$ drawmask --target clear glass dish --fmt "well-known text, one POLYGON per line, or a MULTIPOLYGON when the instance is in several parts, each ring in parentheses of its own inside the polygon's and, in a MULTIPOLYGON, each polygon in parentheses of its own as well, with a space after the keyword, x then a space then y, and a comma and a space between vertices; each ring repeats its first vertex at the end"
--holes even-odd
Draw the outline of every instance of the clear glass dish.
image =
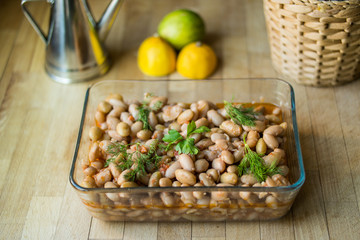
POLYGON ((88 88, 85 99, 78 137, 70 174, 70 182, 75 189, 84 205, 94 217, 107 221, 234 221, 267 220, 280 218, 288 212, 305 180, 305 175, 299 139, 296 117, 294 92, 292 86, 286 82, 278 79, 227 79, 225 80, 160 80, 152 81, 130 80, 117 80, 101 81, 88 88), (126 99, 142 99, 145 92, 150 92, 159 96, 167 96, 170 102, 190 102, 204 99, 220 104, 224 100, 241 103, 262 101, 274 104, 281 108, 283 116, 283 121, 287 122, 285 150, 287 155, 288 165, 290 170, 289 179, 291 185, 278 187, 244 187, 238 186, 216 187, 165 187, 109 188, 85 188, 80 185, 84 177, 81 162, 87 158, 91 142, 88 137, 89 128, 95 124, 94 116, 98 103, 103 100, 111 93, 120 93, 126 99), (213 200, 208 204, 184 203, 180 201, 172 206, 165 206, 161 199, 163 194, 178 198, 179 194, 189 194, 200 191, 208 197, 217 192, 221 192, 227 195, 226 200, 217 201, 213 200), (276 201, 269 202, 264 198, 258 197, 260 193, 274 197, 276 201), (248 193, 251 197, 246 201, 240 197, 241 193, 248 193), (110 199, 112 195, 120 196, 120 200, 115 202, 110 199))

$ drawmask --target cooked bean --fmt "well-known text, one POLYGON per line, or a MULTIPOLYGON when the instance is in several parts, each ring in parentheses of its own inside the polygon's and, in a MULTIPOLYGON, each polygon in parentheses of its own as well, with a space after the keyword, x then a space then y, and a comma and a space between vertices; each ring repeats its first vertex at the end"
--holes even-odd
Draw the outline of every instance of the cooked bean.
POLYGON ((175 172, 177 169, 181 169, 181 165, 179 161, 175 161, 175 162, 171 164, 169 168, 167 169, 165 173, 165 177, 169 178, 171 179, 175 177, 175 172))
MULTIPOLYGON (((193 195, 196 199, 201 199, 207 194, 203 191, 195 191, 194 190, 193 195)), ((200 187, 205 186, 201 183, 197 183, 193 186, 196 187, 200 187)))
POLYGON ((233 173, 230 173, 227 172, 223 173, 220 177, 220 181, 221 183, 225 183, 233 185, 237 184, 238 180, 238 178, 237 174, 233 173))
POLYGON ((106 182, 111 181, 112 177, 112 176, 109 169, 105 168, 107 169, 102 169, 100 172, 95 175, 94 174, 94 179, 96 184, 98 187, 102 187, 106 182))
POLYGON ((103 131, 98 127, 96 126, 94 126, 90 128, 89 132, 89 136, 92 141, 96 141, 100 139, 101 139, 102 135, 103 135, 103 131))
POLYGON ((244 154, 243 147, 242 149, 236 150, 235 150, 233 154, 234 156, 234 163, 236 163, 242 160, 244 156, 244 154))
POLYGON ((273 196, 270 195, 266 197, 265 203, 266 203, 268 207, 272 208, 276 208, 278 207, 278 203, 277 199, 273 196))
POLYGON ((125 137, 129 136, 131 131, 130 127, 127 123, 123 122, 121 122, 117 124, 116 129, 117 132, 120 136, 125 137))
POLYGON ((136 180, 145 185, 146 186, 148 186, 150 179, 151 174, 149 174, 151 173, 145 174, 142 172, 137 172, 136 176, 136 180))
POLYGON ((214 144, 209 138, 206 138, 202 139, 195 144, 196 147, 201 150, 205 149, 214 144))
POLYGON ((195 171, 194 161, 192 159, 189 155, 185 154, 181 154, 178 159, 178 161, 179 161, 182 168, 186 170, 191 172, 195 171))
POLYGON ((272 135, 267 134, 263 134, 263 139, 265 142, 267 146, 268 147, 272 149, 278 148, 279 144, 276 138, 272 135))
POLYGON ((122 188, 127 188, 138 187, 139 185, 137 183, 129 181, 127 181, 123 182, 120 186, 122 188))
POLYGON ((121 172, 121 171, 115 163, 111 162, 109 164, 109 168, 111 173, 113 177, 113 178, 117 179, 120 176, 121 172))
POLYGON ((128 110, 128 112, 135 118, 133 119, 137 119, 138 121, 139 115, 139 105, 132 103, 134 104, 130 104, 128 110))
POLYGON ((105 122, 106 121, 106 117, 104 113, 99 111, 96 111, 95 114, 95 118, 96 122, 100 124, 105 122))
POLYGON ((81 185, 82 186, 86 188, 95 188, 96 186, 96 184, 94 178, 89 176, 86 176, 83 181, 81 185))
POLYGON ((192 192, 180 192, 181 196, 181 199, 185 205, 185 206, 189 208, 194 206, 196 202, 196 200, 193 196, 192 192))
POLYGON ((123 96, 120 94, 116 93, 112 93, 108 95, 106 99, 106 101, 109 101, 111 99, 116 99, 120 101, 123 101, 123 96))
POLYGON ((97 169, 91 166, 87 167, 84 171, 84 175, 87 176, 92 176, 97 173, 97 169))
POLYGON ((206 171, 206 175, 207 174, 216 182, 218 182, 220 177, 219 172, 218 170, 211 168, 213 169, 209 169, 206 171))
POLYGON ((221 152, 221 156, 220 157, 223 162, 227 164, 233 164, 235 159, 234 160, 234 156, 230 151, 226 150, 224 150, 221 152))
POLYGON ((140 131, 139 131, 136 136, 138 136, 136 137, 144 141, 145 140, 147 140, 151 138, 152 134, 152 132, 150 130, 144 129, 140 131))
POLYGON ((277 107, 273 109, 272 113, 275 115, 277 115, 281 113, 281 109, 278 107, 277 107))
POLYGON ((172 181, 168 178, 160 178, 159 181, 159 186, 162 187, 171 187, 172 185, 172 181))
POLYGON ((259 135, 257 131, 251 130, 250 130, 247 136, 246 142, 247 144, 250 148, 254 148, 255 147, 260 136, 259 135))
POLYGON ((119 106, 115 107, 108 113, 109 118, 110 116, 112 117, 119 118, 122 112, 124 112, 126 109, 122 107, 117 107, 119 106))
POLYGON ((275 123, 276 124, 280 124, 281 122, 280 118, 272 114, 268 114, 270 115, 265 115, 265 118, 271 122, 275 123))
POLYGON ((128 169, 127 169, 123 171, 119 176, 117 180, 117 184, 121 186, 122 183, 127 181, 127 175, 131 173, 132 170, 128 169))
POLYGON ((105 101, 103 101, 99 103, 98 108, 99 111, 105 114, 109 113, 112 109, 112 105, 109 103, 105 101))
POLYGON ((178 105, 173 105, 175 106, 169 106, 164 108, 163 111, 162 117, 165 122, 173 121, 174 120, 179 116, 183 109, 182 107, 178 105))
POLYGON ((107 122, 108 129, 115 130, 116 130, 116 128, 117 124, 121 121, 117 118, 113 117, 107 117, 106 120, 106 124, 107 122))
POLYGON ((214 124, 216 126, 220 126, 221 124, 224 120, 224 119, 217 111, 212 109, 213 110, 209 110, 207 113, 208 120, 214 124))
POLYGON ((261 138, 257 141, 256 148, 256 152, 260 155, 264 155, 266 153, 267 149, 267 147, 265 141, 264 142, 263 138, 261 138))
POLYGON ((229 165, 231 166, 228 166, 226 171, 229 173, 233 173, 238 174, 238 166, 234 165, 229 165))
POLYGON ((150 100, 149 105, 149 106, 151 109, 160 110, 165 104, 166 106, 168 99, 166 97, 160 96, 156 96, 158 97, 154 97, 150 100))
POLYGON ((160 197, 162 201, 166 207, 172 207, 174 206, 176 202, 172 195, 170 194, 172 193, 166 192, 161 192, 160 195, 160 197))
POLYGON ((217 170, 221 173, 225 171, 226 166, 225 162, 220 159, 221 158, 217 158, 213 160, 212 163, 212 168, 213 168, 217 170))
POLYGON ((263 133, 266 134, 272 135, 275 136, 279 136, 283 134, 284 130, 284 128, 279 125, 273 125, 265 129, 263 133))
POLYGON ((116 130, 108 130, 107 133, 111 138, 113 140, 119 141, 119 142, 123 140, 123 137, 121 136, 120 135, 116 130))
POLYGON ((179 132, 183 130, 181 130, 181 125, 177 122, 172 122, 169 126, 169 130, 173 129, 179 132))
MULTIPOLYGON (((213 191, 215 192, 211 192, 211 198, 216 201, 223 201, 228 199, 228 192, 224 191, 213 191)), ((232 186, 231 184, 224 183, 220 183, 216 185, 219 187, 232 186)))
POLYGON ((227 137, 223 134, 221 133, 212 133, 211 136, 211 141, 215 143, 217 140, 221 139, 225 140, 226 138, 227 137))
POLYGON ((131 128, 131 131, 132 135, 136 136, 137 133, 143 129, 143 123, 140 121, 136 121, 133 125, 132 123, 130 130, 131 128))
POLYGON ((158 123, 158 121, 156 116, 154 112, 152 111, 151 111, 148 116, 148 120, 149 124, 152 128, 153 130, 158 123))
POLYGON ((256 126, 250 126, 242 125, 242 127, 245 131, 250 132, 248 131, 253 130, 259 132, 263 132, 265 128, 265 122, 263 121, 256 120, 254 121, 255 125, 256 126))
MULTIPOLYGON (((107 197, 111 200, 115 202, 117 202, 121 201, 121 200, 118 193, 105 193, 107 197)), ((112 182, 107 182, 104 184, 104 188, 117 188, 119 187, 112 182)))
POLYGON ((289 174, 289 168, 285 165, 280 165, 279 167, 278 165, 279 172, 280 170, 281 175, 286 176, 289 174))
POLYGON ((210 108, 209 102, 205 100, 199 100, 197 103, 197 108, 199 112, 200 117, 205 117, 210 108))
POLYGON ((182 169, 177 169, 175 172, 176 179, 180 182, 184 184, 188 184, 192 186, 193 185, 196 183, 196 176, 189 171, 182 169))
POLYGON ((190 105, 190 109, 194 114, 192 118, 193 121, 196 121, 199 117, 199 112, 197 108, 197 103, 193 103, 190 105))
POLYGON ((98 142, 94 142, 91 146, 89 153, 89 158, 90 162, 95 161, 100 158, 102 157, 101 154, 99 144, 98 142))
POLYGON ((230 137, 239 137, 242 132, 242 128, 238 125, 234 123, 234 122, 230 120, 225 120, 227 121, 223 121, 220 126, 220 129, 224 130, 230 137))
POLYGON ((215 145, 217 146, 218 150, 227 150, 229 148, 229 144, 228 146, 229 142, 227 140, 223 139, 219 139, 215 141, 215 145))
POLYGON ((126 122, 130 127, 133 124, 135 119, 134 118, 129 112, 122 112, 120 116, 120 120, 123 122, 126 122))
POLYGON ((158 171, 156 172, 154 172, 151 176, 149 181, 149 185, 147 186, 152 187, 159 187, 160 185, 159 186, 159 181, 162 177, 161 173, 158 171))
POLYGON ((277 166, 281 159, 281 153, 273 151, 269 154, 263 157, 265 165, 268 166, 273 166, 271 165, 277 166))
POLYGON ((177 121, 180 125, 186 123, 190 122, 192 119, 194 115, 194 112, 192 110, 188 109, 187 109, 178 116, 177 121))
POLYGON ((207 174, 205 173, 200 173, 199 175, 199 179, 201 183, 205 186, 214 186, 216 185, 213 178, 207 174))
POLYGON ((242 175, 240 179, 241 179, 241 182, 249 185, 252 185, 258 182, 254 175, 252 174, 246 174, 242 175))
POLYGON ((181 187, 181 183, 178 181, 174 181, 172 184, 173 187, 181 187))
POLYGON ((104 167, 104 163, 101 161, 92 161, 90 164, 91 167, 93 167, 99 171, 104 167))
POLYGON ((194 164, 195 166, 195 172, 200 173, 204 172, 208 169, 209 165, 209 162, 207 160, 203 159, 198 159, 200 160, 196 160, 194 164))
POLYGON ((201 151, 203 152, 206 159, 210 161, 213 161, 216 157, 217 159, 218 152, 214 151, 206 150, 201 151))
POLYGON ((276 174, 272 176, 272 179, 276 182, 277 186, 285 186, 290 185, 289 181, 283 176, 279 174, 276 174))
POLYGON ((201 118, 195 121, 196 127, 197 128, 201 127, 202 126, 207 126, 209 125, 209 121, 204 117, 201 118))

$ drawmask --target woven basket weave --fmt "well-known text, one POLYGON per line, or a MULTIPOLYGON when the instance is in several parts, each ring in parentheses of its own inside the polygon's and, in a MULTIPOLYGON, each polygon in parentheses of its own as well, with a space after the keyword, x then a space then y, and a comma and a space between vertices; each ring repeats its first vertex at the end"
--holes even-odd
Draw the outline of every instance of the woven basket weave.
POLYGON ((317 86, 330 86, 337 85, 352 81, 360 78, 360 0, 334 1, 302 0, 264 0, 264 10, 274 69, 287 78, 291 79, 301 84, 317 86))

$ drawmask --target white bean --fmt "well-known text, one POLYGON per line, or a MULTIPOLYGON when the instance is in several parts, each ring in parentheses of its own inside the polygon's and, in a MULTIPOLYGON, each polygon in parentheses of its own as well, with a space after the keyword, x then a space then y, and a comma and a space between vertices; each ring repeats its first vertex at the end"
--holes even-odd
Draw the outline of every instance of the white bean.
POLYGON ((226 167, 226 166, 225 162, 220 159, 221 158, 217 158, 213 160, 212 163, 212 168, 216 169, 217 170, 221 173, 225 171, 226 167))
POLYGON ((180 182, 184 184, 187 184, 193 186, 196 182, 196 176, 189 171, 182 169, 177 169, 175 172, 176 179, 180 182))
POLYGON ((209 110, 207 113, 208 118, 210 122, 211 122, 216 126, 220 126, 221 124, 224 120, 224 119, 217 111, 212 109, 213 110, 209 110))
POLYGON ((169 178, 171 179, 175 177, 175 172, 177 169, 181 169, 181 165, 179 161, 175 161, 175 162, 171 164, 169 168, 167 169, 165 173, 165 177, 169 178))
POLYGON ((194 161, 192 159, 189 155, 185 154, 181 154, 178 159, 178 161, 179 161, 182 168, 186 170, 191 172, 195 171, 194 161))

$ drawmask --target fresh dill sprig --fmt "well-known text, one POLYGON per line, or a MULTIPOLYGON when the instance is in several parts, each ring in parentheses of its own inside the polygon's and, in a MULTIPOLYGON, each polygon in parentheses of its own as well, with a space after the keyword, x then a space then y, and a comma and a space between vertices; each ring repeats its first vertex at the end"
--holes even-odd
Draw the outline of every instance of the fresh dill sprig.
POLYGON ((142 105, 138 107, 139 113, 138 120, 142 122, 143 124, 143 129, 148 130, 152 130, 152 128, 149 123, 148 116, 149 118, 150 109, 144 104, 142 104, 142 105))
POLYGON ((254 123, 256 113, 253 110, 253 108, 245 108, 240 106, 238 107, 233 106, 232 104, 226 101, 224 101, 224 106, 227 113, 230 117, 236 124, 250 126, 255 126, 255 121, 254 123))
POLYGON ((244 174, 248 174, 246 173, 251 172, 259 182, 265 181, 267 176, 271 176, 280 172, 276 165, 276 161, 275 161, 268 167, 264 164, 264 160, 255 152, 251 150, 249 146, 247 144, 245 139, 246 137, 246 133, 243 138, 244 144, 245 144, 245 148, 244 150, 245 154, 243 159, 238 166, 238 172, 240 177, 244 174))
POLYGON ((162 156, 157 155, 157 147, 158 141, 154 141, 149 147, 146 153, 141 153, 141 147, 139 143, 136 144, 136 148, 134 152, 128 153, 127 150, 128 145, 124 145, 119 143, 115 143, 109 146, 107 153, 115 155, 113 157, 107 160, 107 167, 110 162, 115 162, 115 159, 119 160, 116 163, 119 169, 123 171, 127 169, 131 169, 134 164, 134 168, 129 173, 125 175, 125 178, 130 181, 135 181, 137 176, 146 174, 146 168, 148 167, 157 169, 162 156), (121 156, 120 158, 117 156, 121 156))

